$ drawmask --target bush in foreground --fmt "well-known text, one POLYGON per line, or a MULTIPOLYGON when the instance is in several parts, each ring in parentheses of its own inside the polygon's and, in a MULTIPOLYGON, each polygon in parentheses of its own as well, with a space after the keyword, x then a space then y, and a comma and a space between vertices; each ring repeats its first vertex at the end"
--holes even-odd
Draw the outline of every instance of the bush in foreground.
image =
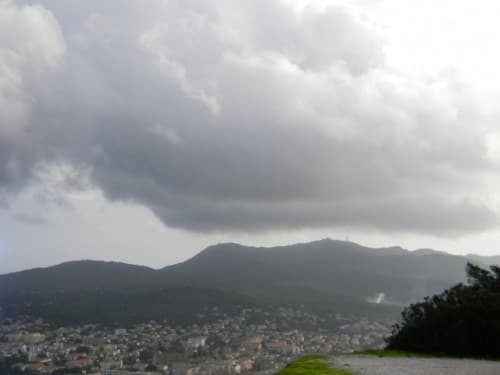
POLYGON ((402 323, 394 325, 392 334, 387 340, 387 349, 426 353, 438 353, 457 356, 492 357, 500 357, 500 267, 490 266, 490 272, 468 262, 466 269, 468 280, 467 286, 461 283, 445 291, 441 294, 426 298, 421 302, 410 305, 402 312, 402 323))

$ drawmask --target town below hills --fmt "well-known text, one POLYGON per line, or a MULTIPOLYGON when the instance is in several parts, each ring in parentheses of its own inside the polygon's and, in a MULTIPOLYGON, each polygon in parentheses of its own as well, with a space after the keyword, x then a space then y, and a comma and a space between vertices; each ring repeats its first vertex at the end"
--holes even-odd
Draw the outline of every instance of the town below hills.
POLYGON ((228 243, 211 246, 185 262, 159 269, 114 262, 74 261, 53 266, 0 275, 0 350, 3 354, 0 363, 0 373, 29 373, 172 374, 236 374, 241 373, 272 374, 296 357, 307 352, 327 353, 380 348, 404 306, 465 280, 465 265, 471 261, 483 266, 497 262, 493 257, 459 256, 431 250, 408 251, 398 247, 370 249, 351 242, 326 239, 309 243, 269 248, 257 248, 228 243))

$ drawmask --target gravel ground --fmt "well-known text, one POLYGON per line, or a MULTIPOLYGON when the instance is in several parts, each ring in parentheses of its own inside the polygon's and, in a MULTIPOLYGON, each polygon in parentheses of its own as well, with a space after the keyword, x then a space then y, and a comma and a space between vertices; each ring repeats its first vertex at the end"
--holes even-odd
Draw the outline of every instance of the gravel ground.
POLYGON ((406 358, 383 358, 368 356, 337 356, 332 359, 334 365, 339 368, 345 368, 350 369, 361 375, 500 375, 500 362, 479 360, 462 359, 406 358))

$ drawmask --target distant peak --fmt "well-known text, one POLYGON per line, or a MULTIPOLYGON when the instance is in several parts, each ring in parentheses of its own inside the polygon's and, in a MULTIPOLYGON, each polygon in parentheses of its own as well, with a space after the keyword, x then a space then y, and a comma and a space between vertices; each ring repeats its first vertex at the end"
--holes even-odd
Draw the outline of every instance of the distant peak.
POLYGON ((53 266, 39 269, 74 269, 81 270, 89 268, 108 269, 116 269, 131 268, 149 270, 154 270, 151 268, 146 266, 140 265, 136 265, 123 262, 113 261, 99 260, 95 260, 83 259, 81 260, 76 260, 64 262, 53 266))
POLYGON ((336 244, 340 245, 357 246, 361 247, 362 246, 354 242, 350 241, 334 239, 327 237, 322 239, 311 241, 302 242, 294 244, 295 245, 326 245, 324 244, 331 245, 336 244))
POLYGON ((225 249, 229 249, 250 248, 254 248, 250 246, 246 246, 238 243, 232 242, 222 242, 224 243, 219 243, 214 245, 210 245, 200 252, 202 253, 206 252, 210 252, 225 249))
POLYGON ((310 243, 314 243, 316 242, 320 243, 322 242, 329 243, 327 242, 332 242, 336 241, 334 240, 333 239, 329 237, 325 237, 325 238, 310 242, 310 243))
POLYGON ((450 255, 450 254, 440 251, 432 249, 426 248, 421 248, 423 249, 418 249, 413 251, 412 253, 415 255, 450 255))
POLYGON ((373 253, 377 255, 404 255, 408 253, 408 250, 405 249, 399 246, 392 246, 390 247, 374 248, 369 250, 373 250, 372 254, 373 253))
POLYGON ((115 261, 99 260, 85 259, 81 259, 79 260, 73 260, 65 262, 63 262, 54 266, 55 267, 69 265, 85 265, 87 264, 92 265, 96 264, 115 265, 132 265, 124 262, 115 261))

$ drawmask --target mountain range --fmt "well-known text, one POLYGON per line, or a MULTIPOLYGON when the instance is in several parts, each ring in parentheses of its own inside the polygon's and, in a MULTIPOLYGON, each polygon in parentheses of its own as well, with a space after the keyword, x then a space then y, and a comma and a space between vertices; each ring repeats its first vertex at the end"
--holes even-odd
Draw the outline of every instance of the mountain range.
POLYGON ((326 239, 314 242, 268 248, 251 247, 228 243, 211 246, 185 262, 159 269, 121 263, 83 260, 69 262, 54 266, 0 275, 0 305, 6 314, 32 313, 60 321, 116 321, 131 322, 164 316, 174 319, 195 319, 200 309, 217 305, 230 309, 235 306, 254 305, 304 305, 309 308, 354 313, 361 315, 389 315, 397 313, 407 304, 443 290, 457 283, 466 281, 464 269, 466 262, 470 261, 484 266, 499 262, 496 257, 458 256, 427 249, 408 251, 399 247, 369 248, 350 242, 326 239))

